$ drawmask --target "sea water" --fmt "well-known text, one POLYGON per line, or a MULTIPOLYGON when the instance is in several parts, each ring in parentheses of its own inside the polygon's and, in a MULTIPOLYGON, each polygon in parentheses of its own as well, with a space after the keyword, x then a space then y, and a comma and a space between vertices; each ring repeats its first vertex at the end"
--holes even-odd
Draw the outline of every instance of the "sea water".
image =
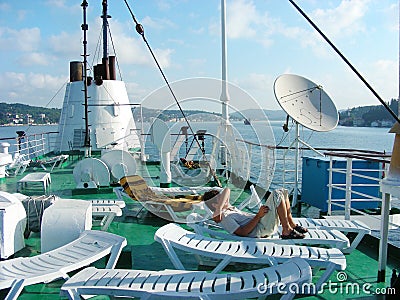
MULTIPOLYGON (((348 127, 338 126, 334 130, 327 132, 317 132, 301 127, 299 139, 303 142, 302 147, 307 148, 305 145, 316 148, 356 149, 391 152, 393 146, 394 134, 388 133, 390 128, 360 127, 348 127)), ((247 126, 242 122, 232 122, 231 127, 236 139, 249 141, 258 144, 267 145, 294 146, 295 134, 295 124, 289 124, 289 131, 285 133, 282 127, 284 121, 260 122, 256 121, 247 126)), ((59 129, 57 125, 45 125, 41 126, 4 126, 0 127, 0 139, 17 137, 16 131, 25 131, 26 135, 30 135, 40 133, 55 132, 59 129)), ((195 133, 199 130, 205 130, 209 136, 205 136, 204 140, 206 153, 210 153, 212 149, 211 136, 217 136, 218 132, 219 122, 190 122, 191 128, 195 133)), ((268 172, 260 169, 260 162, 262 159, 259 148, 252 146, 252 153, 250 178, 252 182, 260 182, 264 183, 268 181, 261 178, 268 172)), ((151 139, 147 135, 146 144, 146 153, 149 157, 149 160, 159 160, 159 156, 157 148, 152 144, 151 139)), ((179 133, 181 127, 187 124, 169 122, 168 125, 173 133, 179 133)), ((274 183, 281 182, 281 174, 275 171, 274 178, 274 183)), ((150 133, 150 124, 146 123, 144 126, 144 133, 150 133)), ((281 162, 277 161, 275 167, 276 170, 283 169, 281 162)), ((56 135, 54 133, 50 142, 49 149, 54 144, 56 135)), ((177 136, 171 136, 171 143, 175 142, 177 136)), ((15 151, 15 146, 11 146, 10 152, 15 151)), ((294 151, 288 154, 294 156, 294 151)), ((268 188, 267 184, 260 185, 268 188)))

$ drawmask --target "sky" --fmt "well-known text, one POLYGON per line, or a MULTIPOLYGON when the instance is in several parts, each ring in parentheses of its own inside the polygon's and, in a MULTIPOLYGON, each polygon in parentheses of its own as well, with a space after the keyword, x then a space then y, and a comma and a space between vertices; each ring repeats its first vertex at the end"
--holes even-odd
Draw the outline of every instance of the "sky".
MULTIPOLYGON (((246 92, 254 100, 232 99, 233 105, 240 110, 249 108, 280 109, 274 95, 274 81, 279 75, 287 73, 303 76, 323 87, 338 109, 369 105, 379 105, 378 101, 355 74, 297 11, 288 0, 226 0, 227 24, 228 81, 246 92)), ((17 1, 0 0, 0 102, 21 103, 37 106, 61 108, 66 84, 69 78, 69 61, 82 60, 82 9, 80 0, 51 0, 17 1)), ((386 102, 399 97, 399 1, 385 0, 295 0, 297 4, 330 39, 386 102)), ((169 82, 180 81, 195 78, 221 78, 221 34, 220 25, 221 5, 220 0, 153 0, 141 1, 127 0, 138 22, 144 26, 146 39, 153 50, 169 82)), ((131 16, 123 0, 109 0, 110 30, 122 78, 126 84, 131 103, 144 103, 145 107, 161 108, 165 106, 161 99, 149 100, 148 95, 165 85, 163 79, 141 37, 136 33, 131 16)), ((88 39, 89 63, 97 63, 98 53, 96 49, 101 31, 101 0, 88 0, 87 19, 89 24, 88 39)), ((217 108, 196 102, 193 108, 208 110, 217 108)))

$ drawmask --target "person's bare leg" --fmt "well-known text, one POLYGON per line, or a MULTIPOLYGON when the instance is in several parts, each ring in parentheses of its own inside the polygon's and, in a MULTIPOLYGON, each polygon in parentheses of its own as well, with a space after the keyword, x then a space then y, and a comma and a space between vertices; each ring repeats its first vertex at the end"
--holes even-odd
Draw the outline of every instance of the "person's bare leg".
POLYGON ((286 205, 286 201, 285 201, 282 199, 281 203, 278 205, 277 210, 278 216, 280 220, 282 227, 282 235, 289 235, 293 229, 289 222, 288 217, 286 205))
POLYGON ((287 216, 289 224, 292 228, 295 228, 296 227, 296 223, 294 221, 292 217, 291 208, 289 198, 287 195, 284 200, 285 200, 287 212, 287 216))

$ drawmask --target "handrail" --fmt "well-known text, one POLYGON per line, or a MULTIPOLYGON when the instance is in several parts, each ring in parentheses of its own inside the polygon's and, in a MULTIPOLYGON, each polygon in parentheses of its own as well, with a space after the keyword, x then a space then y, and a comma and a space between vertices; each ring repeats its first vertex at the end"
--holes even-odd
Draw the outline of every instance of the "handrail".
POLYGON ((24 134, 23 136, 11 137, 0 138, 1 141, 6 141, 10 143, 10 147, 9 152, 11 154, 15 157, 16 153, 28 155, 26 156, 32 159, 32 158, 36 158, 49 152, 51 152, 52 148, 51 141, 51 136, 59 133, 54 131, 47 132, 30 134, 24 134))
MULTIPOLYGON (((332 205, 344 207, 345 215, 345 219, 349 221, 352 211, 358 213, 362 212, 354 208, 351 204, 353 202, 363 201, 368 202, 380 202, 383 200, 372 195, 354 190, 353 188, 361 186, 375 187, 379 187, 379 182, 385 173, 389 161, 381 157, 390 157, 388 154, 384 153, 380 156, 376 154, 370 155, 356 155, 349 153, 334 153, 330 152, 325 154, 330 156, 329 173, 329 181, 328 186, 329 190, 328 199, 328 215, 332 215, 332 205), (361 159, 367 161, 379 162, 379 169, 361 169, 353 168, 352 164, 354 159, 361 159), (346 157, 346 168, 333 168, 333 156, 346 157), (343 202, 343 199, 333 199, 332 194, 334 189, 344 191, 345 193, 344 205, 337 203, 338 202, 343 202), (333 183, 333 173, 345 174, 346 178, 345 183, 333 183), (352 181, 354 177, 363 178, 377 183, 354 184, 352 181), (379 176, 375 177, 357 173, 360 172, 379 172, 379 176), (357 195, 365 198, 361 200, 352 198, 352 195, 357 195)), ((364 215, 369 215, 366 213, 362 213, 364 215)))

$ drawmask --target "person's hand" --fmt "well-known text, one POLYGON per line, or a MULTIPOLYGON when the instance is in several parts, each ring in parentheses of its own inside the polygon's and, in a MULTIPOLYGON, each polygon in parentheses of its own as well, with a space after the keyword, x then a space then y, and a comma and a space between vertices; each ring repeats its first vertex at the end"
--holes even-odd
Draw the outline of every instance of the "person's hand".
POLYGON ((262 206, 261 206, 257 214, 258 217, 261 218, 266 215, 269 211, 269 207, 265 205, 264 205, 262 206))

